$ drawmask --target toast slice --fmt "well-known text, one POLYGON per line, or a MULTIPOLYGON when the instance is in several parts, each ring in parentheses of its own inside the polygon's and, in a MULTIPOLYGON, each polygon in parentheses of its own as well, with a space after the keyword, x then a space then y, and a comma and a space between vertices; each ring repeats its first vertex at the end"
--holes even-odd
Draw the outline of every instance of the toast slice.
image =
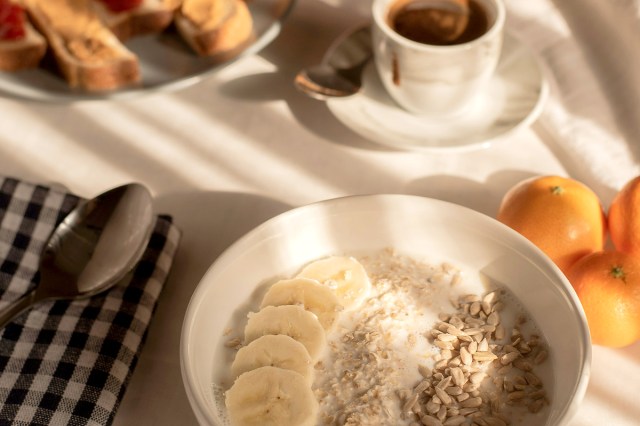
POLYGON ((233 56, 245 47, 253 38, 253 22, 251 14, 247 6, 243 0, 184 0, 175 17, 176 28, 181 36, 186 42, 199 56, 216 56, 223 60, 233 56))
POLYGON ((180 6, 183 0, 142 0, 141 4, 133 9, 119 12, 111 10, 103 0, 93 0, 93 4, 97 13, 110 30, 122 41, 124 41, 136 36, 155 33, 159 33, 166 29, 172 22, 174 17, 175 12, 180 6))
POLYGON ((25 20, 24 25, 25 33, 24 37, 14 40, 4 40, 0 41, 0 70, 5 71, 15 71, 23 69, 34 68, 38 66, 46 51, 47 45, 45 38, 39 33, 35 29, 29 22, 25 20))
POLYGON ((61 73, 71 87, 89 91, 113 90, 136 83, 140 81, 140 72, 137 56, 127 49, 109 29, 102 22, 86 0, 24 0, 28 11, 36 27, 46 38, 61 73))

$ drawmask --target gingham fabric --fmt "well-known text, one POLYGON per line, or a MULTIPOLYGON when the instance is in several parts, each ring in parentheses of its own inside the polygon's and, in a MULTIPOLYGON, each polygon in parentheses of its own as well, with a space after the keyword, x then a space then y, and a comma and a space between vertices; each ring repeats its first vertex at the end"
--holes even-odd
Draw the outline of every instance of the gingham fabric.
MULTIPOLYGON (((0 425, 106 425, 111 423, 137 361, 146 333, 180 238, 179 232, 168 216, 158 216, 147 251, 130 276, 107 292, 89 299, 73 301, 44 301, 0 330, 0 425)), ((0 178, 0 309, 37 286, 39 255, 51 231, 80 200, 74 195, 10 178, 0 178)))

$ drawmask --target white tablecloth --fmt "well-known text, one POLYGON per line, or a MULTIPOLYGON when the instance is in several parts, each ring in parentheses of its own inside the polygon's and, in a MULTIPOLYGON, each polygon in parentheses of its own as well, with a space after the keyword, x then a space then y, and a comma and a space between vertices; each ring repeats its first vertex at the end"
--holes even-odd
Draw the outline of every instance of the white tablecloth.
MULTIPOLYGON (((209 265, 233 241, 262 221, 294 206, 345 195, 369 193, 407 193, 448 200, 494 216, 505 190, 523 178, 540 174, 559 174, 574 177, 594 188, 606 206, 623 183, 639 173, 640 97, 640 48, 640 7, 637 0, 537 0, 508 0, 508 29, 539 54, 552 80, 552 95, 539 120, 531 127, 506 136, 490 149, 462 154, 429 154, 388 150, 363 139, 336 121, 324 104, 305 97, 293 89, 292 78, 300 68, 318 62, 333 39, 347 29, 368 20, 369 0, 300 0, 278 38, 260 54, 240 60, 201 83, 175 93, 154 93, 134 100, 51 105, 0 98, 0 173, 43 183, 58 183, 85 197, 122 183, 136 180, 148 186, 156 197, 156 211, 171 214, 183 231, 183 239, 140 360, 115 421, 115 425, 166 425, 195 423, 182 384, 179 365, 180 325, 191 294, 209 265)), ((640 342, 620 350, 594 347, 592 377, 586 397, 571 425, 637 425, 640 418, 640 342)))

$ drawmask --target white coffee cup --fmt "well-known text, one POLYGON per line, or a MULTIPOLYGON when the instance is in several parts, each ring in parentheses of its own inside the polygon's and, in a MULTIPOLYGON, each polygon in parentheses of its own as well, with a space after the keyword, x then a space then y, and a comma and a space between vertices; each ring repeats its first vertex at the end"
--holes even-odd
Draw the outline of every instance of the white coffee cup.
MULTIPOLYGON (((503 0, 475 0, 485 11, 488 23, 487 31, 477 38, 461 44, 445 45, 432 45, 413 41, 398 34, 391 26, 389 14, 391 7, 400 0, 374 0, 372 6, 373 21, 372 30, 372 40, 375 63, 380 78, 389 94, 401 107, 414 114, 437 116, 450 116, 460 113, 472 102, 484 85, 488 84, 495 70, 501 52, 506 11, 503 0)), ((424 2, 429 0, 414 0, 424 2)))

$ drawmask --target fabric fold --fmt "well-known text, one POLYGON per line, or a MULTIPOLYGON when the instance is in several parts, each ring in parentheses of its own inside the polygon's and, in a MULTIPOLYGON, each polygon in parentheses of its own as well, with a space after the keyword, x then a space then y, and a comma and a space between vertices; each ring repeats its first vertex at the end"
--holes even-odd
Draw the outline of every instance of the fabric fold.
POLYGON ((640 36, 640 6, 635 0, 619 0, 612 2, 593 0, 578 1, 548 0, 539 1, 515 0, 508 2, 509 16, 508 27, 522 38, 538 54, 547 70, 551 83, 551 95, 538 124, 564 153, 562 160, 570 171, 575 170, 581 176, 574 176, 596 189, 605 203, 630 179, 640 173, 639 159, 640 151, 630 136, 636 134, 640 127, 634 115, 640 107, 640 82, 637 78, 634 64, 640 64, 640 56, 633 41, 640 36))

